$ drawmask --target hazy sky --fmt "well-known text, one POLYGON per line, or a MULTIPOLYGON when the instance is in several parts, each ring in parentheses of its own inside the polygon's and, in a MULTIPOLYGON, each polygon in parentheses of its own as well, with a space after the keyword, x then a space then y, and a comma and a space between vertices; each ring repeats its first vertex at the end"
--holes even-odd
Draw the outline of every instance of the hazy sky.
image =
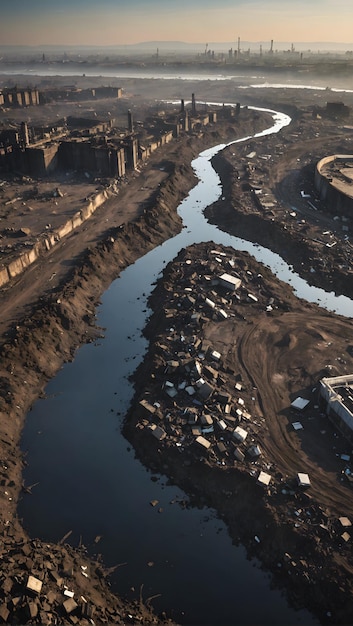
POLYGON ((253 41, 322 42, 353 42, 353 0, 136 0, 0 0, 0 44, 24 44, 33 45, 56 44, 80 44, 107 45, 136 43, 146 41, 169 40, 191 42, 235 42, 239 36, 243 40, 253 41))

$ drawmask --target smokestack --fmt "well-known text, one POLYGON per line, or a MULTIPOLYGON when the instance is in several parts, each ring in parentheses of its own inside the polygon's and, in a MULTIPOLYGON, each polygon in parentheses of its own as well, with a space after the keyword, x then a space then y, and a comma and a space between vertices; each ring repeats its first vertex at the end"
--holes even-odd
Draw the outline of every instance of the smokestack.
POLYGON ((22 122, 21 125, 21 130, 20 132, 22 141, 24 146, 26 147, 29 143, 29 136, 28 127, 26 122, 22 122))
POLYGON ((196 94, 192 93, 192 114, 195 114, 196 112, 196 108, 195 95, 196 94))
POLYGON ((180 112, 183 113, 184 113, 185 109, 185 106, 184 99, 181 99, 181 108, 180 112))
POLYGON ((134 129, 133 128, 133 116, 131 111, 129 108, 128 113, 128 130, 131 134, 132 133, 134 129))

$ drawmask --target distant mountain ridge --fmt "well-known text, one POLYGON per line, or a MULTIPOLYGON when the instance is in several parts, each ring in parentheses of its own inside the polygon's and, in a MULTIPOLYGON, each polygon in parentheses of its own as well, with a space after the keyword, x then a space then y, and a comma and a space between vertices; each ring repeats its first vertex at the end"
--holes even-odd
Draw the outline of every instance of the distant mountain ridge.
MULTIPOLYGON (((46 51, 67 53, 72 52, 92 53, 105 52, 109 53, 140 52, 144 50, 149 51, 169 52, 177 52, 204 53, 206 50, 211 51, 227 53, 230 49, 236 50, 238 46, 238 41, 228 42, 207 42, 203 43, 197 42, 169 41, 164 40, 160 41, 147 41, 127 44, 101 45, 70 45, 50 44, 30 46, 0 45, 0 52, 4 53, 17 51, 22 52, 41 52, 46 51)), ((273 41, 273 52, 289 51, 293 45, 295 51, 300 52, 308 51, 315 52, 344 52, 353 50, 353 42, 349 43, 329 42, 281 42, 273 41)), ((271 41, 244 41, 240 40, 240 49, 244 52, 249 50, 254 53, 258 52, 262 48, 263 53, 269 52, 271 45, 271 41)))

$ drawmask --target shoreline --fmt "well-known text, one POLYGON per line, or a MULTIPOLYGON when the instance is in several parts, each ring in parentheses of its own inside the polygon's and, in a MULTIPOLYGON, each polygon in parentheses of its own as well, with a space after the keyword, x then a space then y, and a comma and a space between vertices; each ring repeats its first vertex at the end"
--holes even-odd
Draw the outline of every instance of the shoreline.
MULTIPOLYGON (((10 340, 2 349, 3 364, 1 381, 4 394, 2 401, 0 426, 3 445, 9 450, 4 457, 10 461, 6 470, 2 470, 2 478, 9 489, 10 502, 3 494, 2 522, 6 524, 7 518, 11 518, 21 482, 21 468, 18 462, 16 447, 21 427, 21 422, 36 397, 42 393, 46 381, 54 375, 63 361, 72 360, 78 346, 97 337, 100 331, 95 325, 94 311, 100 296, 120 271, 141 255, 142 250, 146 251, 180 230, 180 221, 174 212, 181 198, 187 191, 184 181, 186 176, 190 188, 194 179, 190 166, 180 166, 171 178, 176 177, 175 185, 168 179, 162 186, 162 197, 156 208, 150 210, 138 220, 109 231, 102 242, 92 248, 72 271, 71 279, 64 287, 59 284, 50 298, 43 299, 33 314, 29 314, 19 327, 13 329, 10 340), (21 384, 24 378, 31 390, 31 398, 21 384), (51 350, 50 371, 45 352, 51 350), (14 419, 9 425, 10 416, 14 419), (21 361, 23 369, 18 366, 21 361)), ((235 540, 246 544, 250 554, 261 556, 262 561, 268 568, 278 572, 271 557, 275 547, 272 541, 263 540, 259 550, 246 524, 239 526, 239 521, 230 515, 223 501, 225 494, 217 495, 215 490, 208 496, 234 534, 235 540)), ((274 511, 265 498, 262 513, 271 530, 278 532, 278 523, 273 521, 274 511)), ((23 530, 14 516, 13 521, 13 534, 9 545, 20 544, 23 538, 23 530)), ((177 473, 173 466, 173 475, 186 489, 190 489, 189 475, 190 468, 177 473)), ((331 599, 331 591, 328 586, 324 595, 316 588, 316 596, 308 600, 316 606, 324 600, 331 599)), ((194 467, 201 487, 195 491, 205 493, 210 476, 207 469, 204 477, 194 467)), ((244 476, 240 479, 239 493, 245 497, 248 491, 248 478, 244 476)), ((291 546, 295 542, 292 535, 290 531, 282 536, 282 548, 287 540, 291 546)), ((290 565, 285 576, 279 575, 279 582, 293 580, 290 565)), ((36 551, 46 554, 46 546, 37 541, 36 551)), ((345 588, 338 596, 342 606, 348 592, 345 588)), ((259 502, 256 496, 251 504, 255 516, 259 502)), ((198 154, 200 149, 195 150, 195 140, 189 139, 189 148, 198 154)), ((302 537, 301 547, 304 551, 310 548, 302 537)), ((299 605, 303 600, 297 597, 297 589, 294 583, 294 595, 299 605)), ((330 616, 320 615, 323 620, 331 623, 330 616)), ((178 456, 170 459, 171 466, 178 461, 178 456)), ((302 579, 300 574, 297 587, 301 589, 302 579)), ((74 576, 75 584, 82 574, 74 576)), ((143 461, 149 462, 147 453, 143 461)), ((110 613, 111 622, 114 616, 110 613)), ((110 605, 106 597, 106 605, 110 605)), ((194 483, 191 490, 195 490, 194 483)))
MULTIPOLYGON (((142 619, 147 623, 165 623, 168 618, 159 618, 137 601, 134 605, 121 603, 119 612, 116 607, 117 600, 102 581, 99 599, 87 584, 82 588, 83 576, 75 561, 75 550, 64 545, 59 547, 28 538, 16 515, 15 507, 22 488, 25 492, 31 488, 22 484, 21 472, 24 460, 19 447, 20 434, 25 417, 34 401, 43 394, 46 382, 53 377, 63 363, 72 360, 78 347, 88 341, 94 341, 101 331, 95 324, 95 309, 103 292, 122 270, 146 252, 181 230, 181 222, 176 213, 177 206, 194 183, 195 177, 190 165, 184 166, 181 155, 180 164, 175 166, 161 185, 153 206, 149 207, 138 219, 108 230, 102 239, 80 256, 67 277, 47 295, 41 294, 37 302, 22 320, 16 320, 8 330, 1 349, 2 365, 1 369, 0 446, 3 450, 4 465, 0 468, 0 478, 7 491, 0 494, 1 508, 1 535, 11 547, 12 554, 21 554, 22 544, 31 542, 36 548, 35 556, 31 551, 31 572, 45 583, 45 595, 35 597, 36 608, 32 607, 33 616, 48 611, 70 621, 78 614, 85 620, 83 600, 68 614, 62 607, 62 577, 58 568, 60 585, 55 582, 48 566, 51 551, 58 550, 61 558, 70 562, 70 583, 74 584, 80 597, 90 594, 90 599, 96 610, 96 619, 104 620, 109 616, 110 623, 122 623, 123 615, 134 615, 137 623, 142 619), (47 595, 55 585, 60 589, 52 598, 48 608, 47 595)), ((27 597, 17 605, 12 604, 11 584, 5 595, 6 619, 18 617, 21 621, 28 619, 27 597)), ((185 138, 186 155, 195 154, 221 136, 214 131, 199 139, 185 138)), ((99 577, 105 579, 104 568, 99 565, 99 577)), ((167 157, 164 151, 158 157, 161 162, 167 157)), ((23 571, 20 578, 23 586, 25 582, 23 571)))

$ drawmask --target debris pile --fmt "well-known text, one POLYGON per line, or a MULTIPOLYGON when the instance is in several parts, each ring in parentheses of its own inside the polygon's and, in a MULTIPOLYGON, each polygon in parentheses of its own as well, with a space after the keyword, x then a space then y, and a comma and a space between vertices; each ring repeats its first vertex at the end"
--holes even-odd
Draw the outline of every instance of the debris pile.
POLYGON ((7 528, 7 533, 1 536, 0 615, 0 623, 23 624, 27 623, 48 624, 70 624, 91 625, 105 623, 120 624, 133 623, 162 623, 140 602, 126 602, 122 601, 105 588, 108 571, 104 570, 100 563, 87 559, 84 548, 75 549, 68 545, 58 545, 46 544, 37 540, 28 541, 24 539, 16 541, 16 532, 10 523, 7 528))
POLYGON ((177 449, 183 456, 183 462, 197 458, 203 462, 225 468, 240 467, 256 478, 261 485, 270 488, 272 463, 262 452, 261 437, 266 427, 265 419, 256 405, 256 389, 227 367, 227 354, 222 354, 205 336, 204 329, 210 322, 218 324, 221 332, 222 324, 246 322, 246 316, 249 309, 255 307, 265 315, 269 315, 279 304, 267 290, 261 274, 255 274, 248 270, 246 264, 234 259, 230 253, 211 248, 205 258, 193 260, 182 254, 173 264, 171 281, 172 289, 166 288, 163 325, 164 329, 155 344, 157 368, 151 374, 152 385, 148 383, 138 405, 138 417, 136 428, 145 431, 155 438, 160 446, 177 449))
POLYGON ((268 268, 253 263, 248 255, 209 242, 182 250, 174 261, 168 265, 151 298, 153 310, 146 332, 151 341, 148 357, 135 377, 137 396, 125 428, 134 445, 153 468, 167 473, 170 478, 190 490, 197 502, 209 502, 228 520, 234 536, 239 536, 244 544, 293 590, 292 601, 301 608, 313 604, 320 607, 320 611, 337 617, 339 605, 350 612, 345 603, 351 594, 349 578, 352 534, 351 527, 352 512, 349 495, 345 489, 351 455, 349 446, 331 427, 326 415, 315 402, 317 395, 313 380, 327 363, 328 353, 317 363, 317 344, 326 350, 331 348, 330 319, 327 326, 320 321, 314 336, 315 346, 311 354, 312 337, 301 326, 300 315, 289 288, 272 280, 268 268), (328 490, 325 482, 328 475, 309 454, 319 449, 322 463, 330 466, 333 488, 328 490), (331 497, 339 491, 343 495, 336 505, 331 497), (312 587, 320 587, 317 597, 312 598, 312 587), (286 451, 288 462, 276 453, 286 451), (295 328, 290 325, 295 318, 295 328))

